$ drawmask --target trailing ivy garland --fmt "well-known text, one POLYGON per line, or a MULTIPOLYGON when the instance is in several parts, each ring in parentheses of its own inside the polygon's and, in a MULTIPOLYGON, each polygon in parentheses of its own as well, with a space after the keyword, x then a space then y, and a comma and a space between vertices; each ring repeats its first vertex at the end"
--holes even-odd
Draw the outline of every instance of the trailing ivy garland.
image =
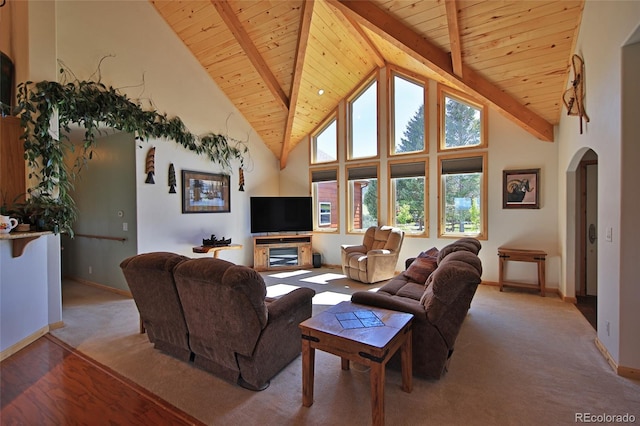
POLYGON ((76 80, 65 84, 49 81, 22 83, 18 85, 17 104, 14 113, 20 115, 24 133, 25 158, 29 166, 29 178, 37 179, 38 185, 28 189, 30 209, 40 222, 40 226, 55 232, 67 232, 73 236, 72 224, 78 219, 75 203, 69 193, 73 188, 72 178, 92 156, 92 149, 96 143, 96 136, 101 133, 100 128, 108 127, 134 134, 144 139, 168 138, 199 155, 204 155, 227 170, 231 170, 231 161, 238 160, 243 168, 243 155, 249 150, 242 142, 236 141, 231 146, 227 137, 212 133, 197 137, 189 132, 179 117, 170 118, 153 110, 143 110, 139 102, 134 102, 117 90, 100 82, 76 80), (72 122, 85 129, 81 155, 69 171, 65 162, 65 153, 75 150, 65 134, 60 134, 60 140, 56 140, 49 131, 51 120, 57 116, 60 128, 69 133, 72 122))

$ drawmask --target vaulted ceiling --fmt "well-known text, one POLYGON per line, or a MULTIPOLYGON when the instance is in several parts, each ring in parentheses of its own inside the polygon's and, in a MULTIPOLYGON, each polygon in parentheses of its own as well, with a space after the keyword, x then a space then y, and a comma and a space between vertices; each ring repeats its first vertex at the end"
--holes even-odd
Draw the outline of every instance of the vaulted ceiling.
POLYGON ((562 95, 567 86, 572 55, 581 19, 584 1, 502 0, 233 0, 151 1, 160 14, 248 121, 285 168, 288 153, 369 76, 378 68, 393 65, 468 93, 490 105, 542 141, 553 141, 553 125, 558 124, 562 111, 562 95))

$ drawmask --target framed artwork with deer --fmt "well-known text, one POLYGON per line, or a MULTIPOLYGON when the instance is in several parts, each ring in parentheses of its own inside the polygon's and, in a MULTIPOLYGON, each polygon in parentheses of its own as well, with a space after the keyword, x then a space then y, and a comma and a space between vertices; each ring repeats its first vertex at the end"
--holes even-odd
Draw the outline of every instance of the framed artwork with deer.
POLYGON ((540 185, 540 169, 503 170, 503 208, 514 209, 538 209, 540 193, 539 189, 540 185))

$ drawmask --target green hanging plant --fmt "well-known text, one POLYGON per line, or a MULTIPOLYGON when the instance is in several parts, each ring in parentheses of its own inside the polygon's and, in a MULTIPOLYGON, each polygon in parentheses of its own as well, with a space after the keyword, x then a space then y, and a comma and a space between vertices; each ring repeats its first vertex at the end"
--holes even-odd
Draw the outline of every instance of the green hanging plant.
POLYGON ((75 176, 92 156, 92 151, 96 143, 96 136, 101 134, 100 128, 107 127, 134 134, 146 140, 163 138, 170 139, 198 155, 203 155, 226 170, 230 170, 232 161, 239 160, 242 168, 248 148, 242 142, 233 140, 225 136, 211 133, 199 136, 190 133, 179 117, 170 118, 153 110, 144 110, 139 101, 133 101, 117 90, 98 81, 81 81, 77 79, 67 84, 49 81, 34 82, 28 81, 18 85, 17 104, 14 113, 20 116, 22 125, 25 130, 23 137, 26 158, 30 171, 29 176, 38 182, 36 186, 28 189, 31 202, 39 207, 39 223, 45 229, 73 234, 72 225, 78 219, 75 203, 70 194, 75 176), (59 127, 69 133, 71 124, 75 123, 85 129, 82 151, 73 167, 69 170, 64 160, 66 153, 76 149, 63 132, 58 141, 50 134, 50 122, 57 116, 59 127))

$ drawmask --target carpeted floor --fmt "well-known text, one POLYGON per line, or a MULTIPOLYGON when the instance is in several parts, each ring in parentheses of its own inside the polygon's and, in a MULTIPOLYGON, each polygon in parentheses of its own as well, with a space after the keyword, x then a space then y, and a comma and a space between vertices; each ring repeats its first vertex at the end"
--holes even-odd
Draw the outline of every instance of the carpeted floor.
MULTIPOLYGON (((439 381, 414 379, 413 393, 407 394, 400 390, 401 378, 399 372, 388 370, 385 393, 386 423, 392 425, 508 425, 573 424, 580 413, 603 414, 631 414, 640 422, 640 382, 619 377, 611 369, 595 346, 595 331, 573 305, 552 297, 543 298, 525 292, 511 291, 499 292, 496 287, 480 286, 458 337, 449 372, 439 381)), ((253 392, 223 381, 207 373, 154 350, 145 335, 139 334, 139 322, 134 302, 130 299, 65 279, 63 286, 63 321, 67 325, 52 334, 204 422, 213 425, 332 425, 336 424, 367 425, 371 421, 368 372, 356 365, 350 371, 341 371, 339 357, 316 351, 314 404, 308 408, 301 406, 301 358, 297 359, 277 375, 265 391, 253 392)), ((314 313, 347 298, 354 290, 375 288, 340 277, 340 271, 322 268, 282 275, 264 274, 271 296, 299 285, 315 288, 314 313)))

